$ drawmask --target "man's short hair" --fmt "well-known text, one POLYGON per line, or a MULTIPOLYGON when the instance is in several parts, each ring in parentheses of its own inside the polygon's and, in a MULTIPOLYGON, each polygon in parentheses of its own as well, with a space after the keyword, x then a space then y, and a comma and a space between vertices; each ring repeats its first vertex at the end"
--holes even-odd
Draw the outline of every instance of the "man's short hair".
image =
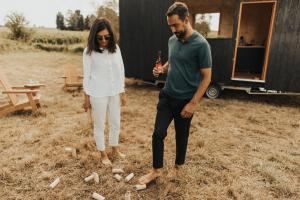
POLYGON ((188 8, 186 4, 181 2, 175 2, 174 4, 170 6, 166 14, 169 17, 173 15, 178 15, 181 20, 183 20, 190 15, 189 14, 188 8))

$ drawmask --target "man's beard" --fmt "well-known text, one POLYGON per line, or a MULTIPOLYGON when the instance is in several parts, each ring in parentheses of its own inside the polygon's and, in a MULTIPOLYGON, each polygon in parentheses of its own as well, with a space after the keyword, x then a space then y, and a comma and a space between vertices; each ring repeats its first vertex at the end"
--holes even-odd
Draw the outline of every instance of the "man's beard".
POLYGON ((186 36, 187 30, 187 29, 182 30, 184 31, 176 32, 174 33, 178 39, 182 39, 186 36))

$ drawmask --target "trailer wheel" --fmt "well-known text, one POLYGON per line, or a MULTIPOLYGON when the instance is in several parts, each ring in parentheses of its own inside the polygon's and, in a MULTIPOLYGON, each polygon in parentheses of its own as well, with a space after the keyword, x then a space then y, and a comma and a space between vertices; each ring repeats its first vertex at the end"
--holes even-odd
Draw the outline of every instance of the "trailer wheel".
POLYGON ((215 84, 211 84, 207 89, 205 93, 206 96, 210 99, 215 99, 219 97, 221 93, 221 87, 215 84))

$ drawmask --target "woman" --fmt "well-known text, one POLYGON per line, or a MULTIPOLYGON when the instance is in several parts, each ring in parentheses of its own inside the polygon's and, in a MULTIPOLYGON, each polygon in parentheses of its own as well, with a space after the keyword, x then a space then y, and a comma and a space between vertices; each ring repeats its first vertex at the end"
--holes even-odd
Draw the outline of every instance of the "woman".
POLYGON ((104 134, 106 114, 108 114, 109 130, 109 144, 112 148, 114 154, 120 158, 125 158, 124 154, 120 152, 118 145, 119 141, 120 125, 120 93, 124 93, 124 66, 120 50, 116 42, 115 36, 112 30, 110 23, 107 19, 102 18, 95 20, 90 30, 87 46, 84 51, 83 56, 83 86, 85 97, 84 108, 86 112, 91 107, 94 121, 94 136, 97 148, 101 153, 101 160, 104 165, 111 165, 111 161, 109 159, 105 149, 105 139, 104 134))

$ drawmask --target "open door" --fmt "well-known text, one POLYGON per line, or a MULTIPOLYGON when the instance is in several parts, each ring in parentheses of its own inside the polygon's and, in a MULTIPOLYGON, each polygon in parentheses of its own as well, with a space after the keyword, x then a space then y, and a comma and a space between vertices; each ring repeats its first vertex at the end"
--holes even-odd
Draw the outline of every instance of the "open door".
POLYGON ((265 82, 268 64, 271 41, 272 34, 274 23, 275 14, 276 6, 276 1, 254 1, 252 2, 241 2, 239 14, 238 27, 237 32, 236 45, 234 51, 233 66, 232 75, 231 79, 241 81, 265 82))

